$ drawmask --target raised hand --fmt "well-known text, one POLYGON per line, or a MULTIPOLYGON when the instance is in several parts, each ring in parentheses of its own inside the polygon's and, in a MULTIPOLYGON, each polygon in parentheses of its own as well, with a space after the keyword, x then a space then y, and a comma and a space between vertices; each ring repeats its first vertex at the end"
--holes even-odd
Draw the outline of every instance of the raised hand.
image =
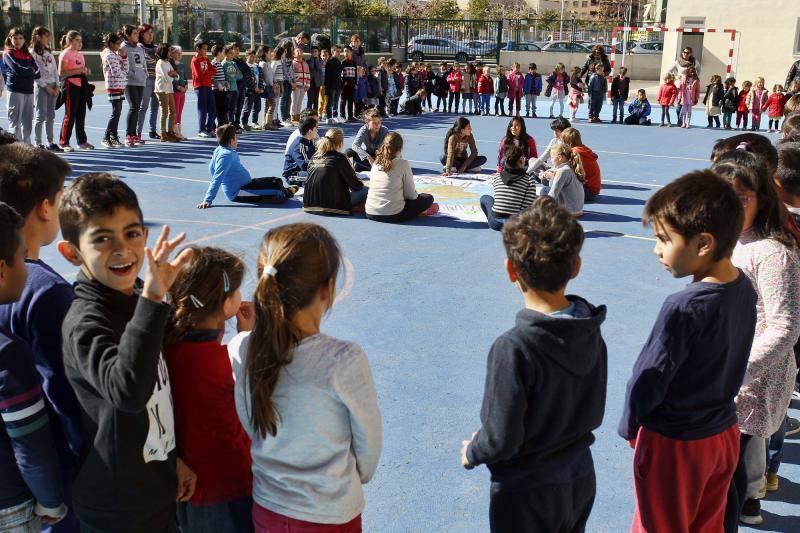
POLYGON ((170 262, 169 257, 172 252, 185 238, 185 233, 181 233, 174 240, 169 240, 169 227, 165 225, 162 230, 153 248, 144 248, 147 259, 147 270, 145 275, 143 296, 157 302, 161 302, 174 281, 180 268, 191 258, 192 250, 187 248, 180 253, 175 259, 170 262))

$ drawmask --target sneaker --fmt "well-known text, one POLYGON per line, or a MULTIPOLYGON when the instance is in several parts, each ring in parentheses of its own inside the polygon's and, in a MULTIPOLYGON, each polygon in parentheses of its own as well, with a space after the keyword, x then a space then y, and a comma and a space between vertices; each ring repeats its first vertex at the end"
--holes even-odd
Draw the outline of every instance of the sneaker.
POLYGON ((209 133, 204 131, 200 131, 197 136, 201 138, 208 138, 210 137, 209 133))
POLYGON ((79 143, 78 147, 79 150, 88 151, 93 150, 96 148, 94 146, 87 142, 83 143, 79 143))
POLYGON ((283 121, 280 125, 284 128, 290 128, 294 127, 291 121, 283 121))
POLYGON ((439 211, 439 204, 435 202, 430 206, 430 207, 418 215, 418 216, 422 217, 436 215, 439 211))
POLYGON ((150 140, 151 139, 160 139, 160 135, 158 134, 156 130, 151 130, 149 133, 150 140))
POLYGON ((773 472, 767 472, 766 479, 766 483, 765 487, 767 492, 776 492, 779 488, 779 479, 777 473, 773 472))
POLYGON ((65 152, 70 152, 74 151, 74 148, 68 144, 60 144, 59 146, 62 151, 65 152))
POLYGON ((136 136, 131 135, 127 135, 126 137, 125 146, 129 148, 133 148, 137 146, 137 143, 136 136))
POLYGON ((787 417, 787 424, 785 436, 791 436, 800 433, 800 421, 797 419, 791 417, 787 417))
POLYGON ((141 137, 141 135, 137 135, 135 138, 136 144, 139 145, 144 145, 147 143, 141 137))
POLYGON ((110 139, 103 139, 101 142, 101 146, 105 147, 106 148, 111 149, 116 148, 110 139))
POLYGON ((58 153, 63 151, 58 145, 54 143, 51 143, 45 148, 49 151, 58 153))
POLYGON ((262 129, 262 128, 259 124, 255 123, 254 123, 250 125, 250 129, 254 131, 261 131, 262 129))
POLYGON ((116 135, 115 137, 112 137, 111 141, 115 148, 121 148, 125 146, 119 139, 116 135))
POLYGON ((740 516, 740 521, 745 524, 750 525, 759 525, 763 523, 763 518, 760 513, 760 501, 756 499, 747 499, 744 503, 740 516))
POLYGON ((248 124, 244 124, 244 126, 237 129, 243 129, 245 131, 251 131, 252 129, 250 125, 248 124))
POLYGON ((766 497, 767 489, 767 477, 763 475, 762 479, 762 483, 760 487, 758 492, 757 497, 758 500, 762 499, 766 497))

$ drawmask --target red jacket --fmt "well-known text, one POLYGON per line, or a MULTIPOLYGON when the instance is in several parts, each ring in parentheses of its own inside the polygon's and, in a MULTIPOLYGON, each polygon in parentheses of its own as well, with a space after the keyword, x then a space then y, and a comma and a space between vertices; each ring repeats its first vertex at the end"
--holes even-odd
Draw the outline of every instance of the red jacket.
POLYGON ((477 76, 477 90, 479 94, 485 94, 492 95, 494 90, 492 78, 488 75, 482 73, 477 76))
POLYGON ((785 95, 778 93, 771 93, 766 102, 762 107, 762 111, 768 111, 768 117, 773 119, 782 117, 785 103, 785 95))
POLYGON ((738 102, 737 111, 741 113, 745 113, 749 111, 749 109, 747 105, 747 101, 748 95, 750 91, 741 90, 738 96, 738 102))
POLYGON ((509 96, 510 95, 522 94, 522 91, 524 83, 524 77, 521 73, 512 71, 507 75, 508 87, 509 96))
POLYGON ((202 57, 194 56, 191 61, 191 71, 193 87, 195 88, 202 87, 212 87, 212 79, 217 69, 212 64, 208 57, 202 57))
POLYGON ((586 188, 590 190, 594 195, 600 194, 601 188, 601 175, 600 168, 597 162, 598 156, 588 147, 582 145, 571 149, 579 155, 585 175, 584 181, 586 188))
MULTIPOLYGON (((529 136, 527 143, 523 148, 526 160, 538 158, 537 146, 533 137, 529 136)), ((502 171, 506 146, 506 137, 504 136, 501 141, 498 156, 498 172, 502 171)))
POLYGON ((455 93, 460 93, 463 77, 461 71, 452 71, 447 77, 448 85, 449 83, 450 92, 455 93))
POLYGON ((657 100, 660 105, 665 106, 669 106, 673 105, 677 97, 677 88, 673 82, 672 82, 662 84, 659 90, 659 94, 657 100))

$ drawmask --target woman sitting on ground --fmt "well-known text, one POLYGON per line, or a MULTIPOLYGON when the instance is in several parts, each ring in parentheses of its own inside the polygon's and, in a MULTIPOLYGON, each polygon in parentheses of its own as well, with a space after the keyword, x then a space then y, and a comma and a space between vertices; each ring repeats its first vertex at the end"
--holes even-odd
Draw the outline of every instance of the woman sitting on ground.
POLYGON ((410 162, 401 158, 403 146, 403 138, 397 133, 392 132, 387 135, 386 139, 376 155, 375 165, 370 174, 370 186, 365 207, 367 217, 372 220, 382 222, 402 222, 410 220, 418 216, 425 216, 437 213, 439 206, 434 201, 433 196, 423 193, 416 193, 410 162))
POLYGON ((363 114, 364 126, 361 127, 354 138, 351 148, 346 151, 346 155, 353 160, 353 165, 356 171, 369 171, 372 167, 377 150, 383 143, 389 131, 386 127, 382 125, 382 118, 378 109, 369 109, 363 114))
POLYGON ((584 175, 583 182, 585 202, 590 202, 600 194, 601 186, 601 172, 597 161, 599 156, 582 143, 582 138, 580 132, 574 128, 568 128, 562 132, 560 140, 572 149, 573 154, 577 154, 580 159, 580 164, 584 175))
POLYGON ((402 106, 400 114, 415 116, 421 115, 423 111, 422 107, 426 97, 426 92, 424 88, 417 91, 414 95, 406 99, 402 106))
POLYGON ((440 161, 444 166, 444 175, 446 176, 453 172, 459 173, 470 172, 479 172, 481 167, 487 162, 487 157, 478 155, 476 143, 472 133, 470 121, 465 117, 458 117, 452 128, 447 132, 444 144, 445 153, 440 157, 440 161))
POLYGON ((368 190, 357 176, 349 160, 341 151, 344 141, 343 131, 339 128, 331 128, 316 142, 316 151, 308 166, 308 175, 303 194, 303 210, 310 213, 325 215, 350 215, 354 211, 363 211, 363 205, 367 197, 368 190))
POLYGON ((525 123, 522 118, 517 116, 511 119, 508 125, 506 134, 501 141, 498 156, 498 164, 497 171, 501 172, 504 166, 504 156, 512 146, 520 146, 523 152, 523 160, 525 164, 527 161, 538 157, 538 153, 536 144, 533 138, 527 133, 525 123))
POLYGON ((490 229, 501 230, 508 218, 529 207, 536 198, 536 182, 525 171, 525 151, 520 145, 510 145, 503 157, 504 165, 499 174, 492 177, 493 196, 485 195, 480 198, 480 206, 486 216, 490 229))
POLYGON ((228 199, 234 202, 257 203, 283 203, 297 191, 297 187, 287 187, 284 181, 278 177, 268 177, 252 179, 250 173, 243 165, 236 150, 237 142, 235 127, 230 123, 217 128, 216 133, 219 146, 214 151, 209 168, 211 175, 211 181, 203 202, 197 205, 198 210, 210 208, 220 188, 228 199))

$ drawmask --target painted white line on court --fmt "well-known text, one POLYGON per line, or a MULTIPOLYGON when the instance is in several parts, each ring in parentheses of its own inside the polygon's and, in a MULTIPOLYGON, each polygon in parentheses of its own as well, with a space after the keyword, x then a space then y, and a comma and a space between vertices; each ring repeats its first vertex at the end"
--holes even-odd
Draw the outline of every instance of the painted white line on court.
POLYGON ((182 223, 197 224, 217 226, 222 226, 246 229, 259 229, 255 226, 251 225, 236 224, 212 221, 193 220, 185 219, 155 218, 150 218, 146 217, 146 222, 171 223, 182 223))
POLYGON ((603 230, 591 230, 586 230, 585 233, 588 234, 597 234, 606 235, 612 237, 620 237, 632 239, 636 240, 640 240, 654 242, 657 240, 655 238, 625 234, 619 232, 603 230))
POLYGON ((187 242, 186 245, 197 244, 211 240, 239 233, 250 230, 259 230, 268 225, 297 217, 303 214, 303 210, 298 212, 283 216, 267 220, 263 222, 250 226, 244 226, 221 232, 208 235, 192 241, 187 242))
POLYGON ((602 182, 604 183, 608 183, 623 184, 641 186, 653 188, 662 188, 663 186, 658 184, 634 182, 626 181, 611 180, 603 179, 602 182))
MULTIPOLYGON (((165 179, 184 181, 199 183, 208 184, 209 180, 201 180, 189 178, 178 177, 159 174, 144 171, 130 170, 123 169, 117 173, 122 174, 136 174, 157 177, 165 179)), ((85 167, 98 166, 100 163, 92 165, 84 163, 80 163, 69 161, 71 166, 80 167, 85 167)))

